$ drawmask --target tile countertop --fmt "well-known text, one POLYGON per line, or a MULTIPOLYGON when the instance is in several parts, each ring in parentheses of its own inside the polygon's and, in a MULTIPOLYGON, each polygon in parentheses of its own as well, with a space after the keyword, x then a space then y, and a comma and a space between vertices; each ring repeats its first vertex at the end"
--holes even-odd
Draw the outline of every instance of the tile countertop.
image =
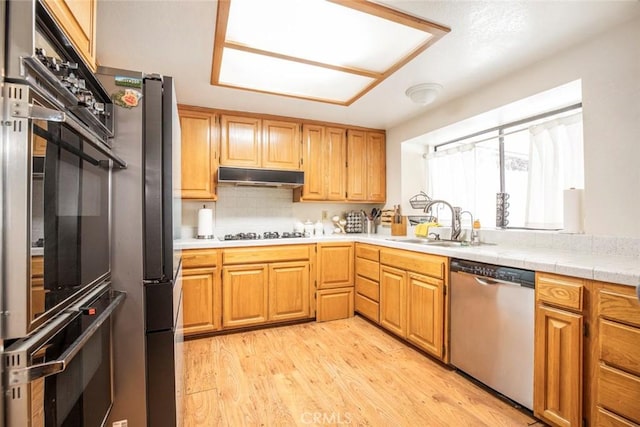
POLYGON ((332 235, 320 237, 231 241, 188 239, 176 240, 176 247, 183 249, 208 248, 222 248, 295 244, 306 244, 322 242, 351 241, 371 244, 388 247, 494 264, 560 274, 570 276, 638 287, 639 299, 640 297, 640 257, 577 253, 572 251, 533 247, 519 247, 505 244, 455 247, 443 247, 389 240, 391 236, 381 235, 347 234, 348 235, 332 235))

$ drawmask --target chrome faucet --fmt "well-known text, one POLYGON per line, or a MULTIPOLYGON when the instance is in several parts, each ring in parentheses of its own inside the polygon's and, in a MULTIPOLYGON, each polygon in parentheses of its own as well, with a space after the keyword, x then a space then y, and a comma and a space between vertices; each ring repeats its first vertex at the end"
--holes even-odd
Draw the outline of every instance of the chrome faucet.
POLYGON ((458 240, 461 233, 460 218, 460 213, 461 209, 458 207, 454 207, 446 201, 442 200, 431 200, 425 205, 424 212, 426 213, 430 211, 431 207, 439 203, 446 205, 451 211, 452 215, 451 236, 451 240, 458 240))

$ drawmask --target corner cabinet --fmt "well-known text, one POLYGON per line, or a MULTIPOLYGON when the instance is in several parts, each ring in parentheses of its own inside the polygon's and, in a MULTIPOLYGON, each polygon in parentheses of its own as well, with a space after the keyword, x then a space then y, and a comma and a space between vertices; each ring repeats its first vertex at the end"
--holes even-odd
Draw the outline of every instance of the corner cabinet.
POLYGON ((352 201, 385 203, 386 198, 386 151, 385 134, 381 132, 364 131, 349 129, 347 133, 347 200, 352 201))
POLYGON ((43 3, 53 16, 64 32, 78 50, 80 54, 90 68, 95 72, 97 68, 96 59, 96 20, 97 0, 84 0, 80 1, 68 0, 43 0, 43 3))
POLYGON ((182 137, 181 144, 181 175, 182 199, 212 200, 217 200, 216 191, 218 148, 218 133, 216 127, 217 116, 209 112, 180 106, 179 113, 182 137))
POLYGON ((210 249, 192 249, 183 251, 182 260, 183 315, 183 333, 188 336, 213 332, 219 330, 221 326, 221 296, 219 251, 210 249))
POLYGON ((543 420, 557 426, 583 426, 583 362, 585 314, 588 307, 587 300, 589 285, 586 280, 545 273, 536 273, 535 339, 534 344, 534 415, 543 420))
POLYGON ((327 321, 353 317, 354 313, 354 244, 350 242, 317 243, 317 267, 316 321, 327 321))

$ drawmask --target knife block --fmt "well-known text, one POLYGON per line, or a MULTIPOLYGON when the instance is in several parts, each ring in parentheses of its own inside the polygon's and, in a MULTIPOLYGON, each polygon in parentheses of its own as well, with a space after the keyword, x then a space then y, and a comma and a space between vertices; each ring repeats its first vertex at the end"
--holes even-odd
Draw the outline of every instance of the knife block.
POLYGON ((401 223, 391 223, 391 235, 394 236, 406 236, 407 232, 407 217, 402 215, 401 219, 401 223))

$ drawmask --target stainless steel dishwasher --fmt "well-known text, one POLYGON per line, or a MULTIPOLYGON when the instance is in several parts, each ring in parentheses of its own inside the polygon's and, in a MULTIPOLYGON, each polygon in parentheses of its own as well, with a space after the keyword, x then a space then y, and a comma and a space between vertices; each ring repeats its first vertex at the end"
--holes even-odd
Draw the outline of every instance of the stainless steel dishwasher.
POLYGON ((460 370, 521 405, 531 410, 533 406, 534 305, 535 276, 533 271, 456 259, 452 259, 450 267, 451 274, 450 291, 451 314, 450 335, 451 364, 460 370))

